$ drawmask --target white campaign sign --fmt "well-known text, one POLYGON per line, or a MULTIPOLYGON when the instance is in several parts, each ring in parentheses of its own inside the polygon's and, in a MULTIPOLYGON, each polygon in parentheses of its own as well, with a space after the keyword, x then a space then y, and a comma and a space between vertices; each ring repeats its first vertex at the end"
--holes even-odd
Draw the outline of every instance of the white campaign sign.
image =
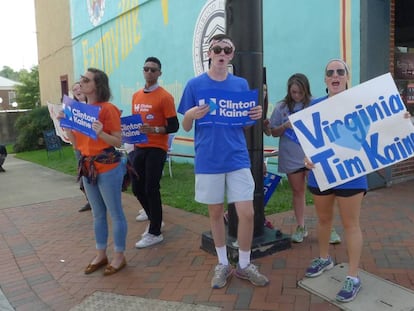
POLYGON ((393 80, 392 76, 388 73, 361 84, 296 113, 289 116, 295 132, 306 155, 316 166, 313 170, 320 189, 323 191, 369 173, 407 159, 414 156, 414 127, 409 118, 404 117, 406 109, 393 80))
POLYGON ((56 134, 66 143, 71 143, 69 139, 64 131, 60 126, 60 124, 58 118, 59 112, 61 112, 63 108, 62 109, 62 104, 53 104, 48 102, 47 104, 51 119, 53 120, 53 122, 55 129, 56 134))

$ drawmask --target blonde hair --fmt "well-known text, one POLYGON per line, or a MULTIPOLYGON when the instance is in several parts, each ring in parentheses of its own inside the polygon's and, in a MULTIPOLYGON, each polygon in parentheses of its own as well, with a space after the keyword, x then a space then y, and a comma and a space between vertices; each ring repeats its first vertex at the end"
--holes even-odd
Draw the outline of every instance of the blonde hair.
POLYGON ((325 68, 325 74, 327 69, 327 68, 329 64, 336 61, 336 62, 340 62, 344 67, 348 76, 350 73, 349 67, 345 61, 341 59, 332 59, 330 60, 329 60, 325 68))
MULTIPOLYGON (((343 65, 345 70, 348 77, 346 84, 346 89, 348 89, 348 82, 350 81, 349 76, 350 78, 350 71, 349 67, 345 61, 341 59, 330 59, 326 65, 324 75, 326 75, 326 72, 328 67, 330 63, 335 62, 339 62, 343 65)), ((326 91, 328 94, 328 90, 326 87, 326 91)))

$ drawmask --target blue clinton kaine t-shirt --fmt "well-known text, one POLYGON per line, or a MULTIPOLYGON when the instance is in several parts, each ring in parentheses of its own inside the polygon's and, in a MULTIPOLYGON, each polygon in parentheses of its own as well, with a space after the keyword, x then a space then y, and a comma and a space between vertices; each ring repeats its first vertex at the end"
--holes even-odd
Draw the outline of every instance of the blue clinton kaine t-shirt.
MULTIPOLYGON (((250 161, 243 129, 242 127, 229 127, 213 125, 209 126, 198 126, 195 121, 194 147, 195 145, 195 174, 210 174, 225 173, 244 168, 250 168, 250 161)), ((181 114, 185 114, 186 111, 197 105, 197 93, 201 90, 215 89, 219 90, 236 92, 239 91, 249 91, 249 86, 245 79, 229 74, 225 81, 216 81, 211 79, 206 72, 192 79, 188 82, 185 88, 177 111, 181 114)))

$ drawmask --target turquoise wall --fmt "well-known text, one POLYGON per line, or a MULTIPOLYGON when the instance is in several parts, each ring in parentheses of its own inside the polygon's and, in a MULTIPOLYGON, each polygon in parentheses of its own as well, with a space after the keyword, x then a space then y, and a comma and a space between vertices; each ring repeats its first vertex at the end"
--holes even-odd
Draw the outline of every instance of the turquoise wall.
MULTIPOLYGON (((72 33, 75 70, 75 76, 79 76, 89 67, 98 67, 108 73, 113 94, 113 102, 124 111, 124 115, 129 115, 131 110, 130 103, 132 93, 143 86, 142 67, 146 57, 153 56, 159 57, 163 65, 160 83, 174 95, 177 105, 186 82, 195 75, 193 60, 194 49, 193 45, 196 23, 204 21, 200 14, 203 9, 212 11, 224 6, 224 0, 198 0, 133 0, 89 1, 91 5, 96 1, 104 7, 102 16, 96 10, 95 19, 91 19, 86 0, 71 0, 72 33)), ((301 72, 307 75, 310 80, 313 95, 317 97, 325 95, 324 76, 324 66, 330 58, 339 58, 344 48, 341 44, 341 34, 344 29, 341 25, 340 16, 346 13, 348 23, 346 28, 349 39, 345 47, 347 58, 350 62, 352 75, 351 85, 359 84, 360 52, 360 0, 346 0, 346 10, 342 7, 345 1, 337 0, 263 0, 263 8, 264 64, 267 68, 267 77, 270 103, 269 116, 275 103, 285 95, 287 77, 296 72, 301 72)), ((265 137, 265 146, 277 146, 277 139, 265 137)), ((180 130, 179 136, 193 136, 180 130)))
MULTIPOLYGON (((301 0, 279 1, 264 0, 263 18, 264 22, 264 63, 267 68, 270 100, 273 104, 286 95, 286 82, 289 76, 297 72, 304 73, 309 78, 313 95, 317 97, 325 95, 324 68, 329 59, 341 57, 340 30, 340 0, 301 0)), ((359 1, 350 1, 352 9, 351 15, 352 21, 352 85, 359 84, 359 21, 359 1)))

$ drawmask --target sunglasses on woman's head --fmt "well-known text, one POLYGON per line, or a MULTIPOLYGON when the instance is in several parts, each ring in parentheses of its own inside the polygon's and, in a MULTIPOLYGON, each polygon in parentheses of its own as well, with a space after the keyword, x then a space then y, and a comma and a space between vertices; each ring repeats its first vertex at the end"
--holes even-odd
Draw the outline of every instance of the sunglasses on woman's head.
POLYGON ((335 69, 337 70, 329 69, 331 70, 326 70, 326 76, 328 77, 332 77, 336 70, 337 75, 340 76, 344 76, 346 72, 346 70, 344 69, 335 69))
POLYGON ((216 54, 220 54, 224 49, 224 53, 227 55, 231 54, 233 52, 233 48, 227 46, 223 48, 219 46, 215 46, 210 49, 211 50, 216 54))

